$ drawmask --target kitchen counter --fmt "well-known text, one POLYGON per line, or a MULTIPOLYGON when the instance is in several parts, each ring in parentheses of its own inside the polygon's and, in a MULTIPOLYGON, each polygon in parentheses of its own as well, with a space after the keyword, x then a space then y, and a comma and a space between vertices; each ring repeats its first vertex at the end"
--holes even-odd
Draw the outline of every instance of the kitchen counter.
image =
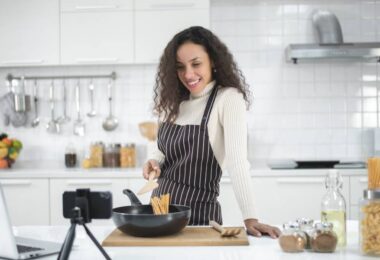
MULTIPOLYGON (((142 167, 130 168, 98 168, 84 169, 79 167, 75 168, 65 168, 62 162, 52 162, 48 161, 35 163, 37 162, 20 161, 15 163, 11 169, 0 169, 0 178, 121 178, 141 178, 142 174, 142 167)), ((271 169, 262 162, 251 162, 250 176, 255 176, 262 177, 279 176, 284 177, 288 176, 290 177, 325 176, 328 169, 297 169, 275 170, 271 169)), ((339 169, 343 177, 344 176, 367 176, 367 169, 339 169)), ((225 177, 229 175, 224 172, 225 177)))
MULTIPOLYGON (((360 255, 358 249, 358 221, 349 221, 347 229, 347 246, 343 249, 330 254, 324 254, 311 252, 295 253, 283 253, 278 244, 278 241, 267 237, 259 238, 249 236, 249 246, 199 247, 185 247, 106 247, 105 249, 109 255, 113 260, 122 259, 131 259, 168 260, 181 258, 182 260, 189 259, 218 259, 229 260, 256 259, 285 260, 289 259, 316 260, 322 259, 359 260, 370 260, 375 258, 360 255)), ((13 228, 17 235, 39 239, 44 239, 54 241, 63 241, 68 227, 58 226, 22 226, 13 228)), ((77 227, 77 234, 73 250, 70 256, 70 260, 97 259, 104 259, 101 254, 86 235, 82 227, 77 227)), ((88 226, 100 243, 114 228, 113 226, 88 226)), ((58 255, 54 255, 42 259, 56 259, 58 255)))

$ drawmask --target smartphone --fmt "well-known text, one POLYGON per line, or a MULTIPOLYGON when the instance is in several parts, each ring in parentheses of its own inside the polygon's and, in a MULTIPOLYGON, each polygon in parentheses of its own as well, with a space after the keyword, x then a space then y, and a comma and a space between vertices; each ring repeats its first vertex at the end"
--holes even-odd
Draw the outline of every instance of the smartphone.
POLYGON ((73 213, 73 208, 78 207, 82 208, 82 204, 78 203, 78 197, 81 202, 88 201, 89 219, 109 219, 112 214, 112 193, 107 191, 90 191, 90 189, 79 189, 75 191, 65 191, 63 194, 63 216, 66 218, 71 218, 73 213))

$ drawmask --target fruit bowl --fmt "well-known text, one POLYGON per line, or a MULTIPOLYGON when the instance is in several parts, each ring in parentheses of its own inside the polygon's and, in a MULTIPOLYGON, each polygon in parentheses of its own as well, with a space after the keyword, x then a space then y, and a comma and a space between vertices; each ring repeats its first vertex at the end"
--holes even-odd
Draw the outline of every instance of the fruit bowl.
POLYGON ((4 133, 0 135, 0 169, 9 168, 12 166, 12 165, 16 160, 22 148, 22 144, 19 140, 15 139, 9 138, 7 134, 4 133))

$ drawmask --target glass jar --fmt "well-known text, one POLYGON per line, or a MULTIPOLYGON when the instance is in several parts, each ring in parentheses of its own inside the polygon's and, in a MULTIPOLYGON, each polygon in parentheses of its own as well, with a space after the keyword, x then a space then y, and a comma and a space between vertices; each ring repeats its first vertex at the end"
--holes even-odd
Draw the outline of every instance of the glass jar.
POLYGON ((359 240, 360 250, 362 254, 378 256, 380 255, 380 189, 369 189, 363 191, 363 198, 360 203, 360 207, 359 240))
POLYGON ((71 143, 70 143, 66 146, 65 153, 65 166, 68 168, 72 168, 76 166, 77 162, 77 157, 76 150, 73 144, 71 143))
POLYGON ((120 165, 125 168, 128 167, 135 167, 136 165, 136 153, 135 144, 133 143, 129 143, 124 145, 123 145, 120 150, 120 165))
POLYGON ((289 222, 284 224, 283 225, 283 230, 279 238, 279 242, 281 249, 285 252, 295 253, 296 252, 300 252, 304 251, 307 239, 305 233, 299 229, 299 224, 295 222, 289 222))
POLYGON ((300 218, 302 219, 298 219, 295 221, 299 224, 300 230, 304 232, 306 236, 307 241, 306 242, 305 249, 311 249, 311 241, 310 243, 311 234, 312 234, 314 230, 313 223, 314 225, 314 220, 306 218, 300 218))
POLYGON ((314 230, 311 235, 310 244, 311 242, 311 249, 315 252, 327 253, 334 252, 336 248, 338 240, 336 233, 333 230, 333 223, 329 222, 319 222, 321 223, 316 223, 314 226, 314 230))
POLYGON ((91 167, 103 167, 103 158, 104 144, 101 142, 94 142, 96 143, 92 143, 90 147, 90 155, 91 167))
POLYGON ((115 168, 120 167, 120 144, 108 144, 105 148, 105 150, 103 154, 103 163, 104 167, 106 167, 115 168))

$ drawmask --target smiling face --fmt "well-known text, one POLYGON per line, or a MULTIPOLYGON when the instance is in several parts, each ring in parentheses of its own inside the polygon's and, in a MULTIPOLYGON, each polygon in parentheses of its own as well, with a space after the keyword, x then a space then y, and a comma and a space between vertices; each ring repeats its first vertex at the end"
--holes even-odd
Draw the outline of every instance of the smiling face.
POLYGON ((205 48, 201 45, 190 42, 186 42, 179 47, 177 51, 177 73, 178 77, 185 87, 189 90, 191 94, 196 94, 202 92, 208 83, 212 82, 212 63, 207 52, 206 52, 205 48))

